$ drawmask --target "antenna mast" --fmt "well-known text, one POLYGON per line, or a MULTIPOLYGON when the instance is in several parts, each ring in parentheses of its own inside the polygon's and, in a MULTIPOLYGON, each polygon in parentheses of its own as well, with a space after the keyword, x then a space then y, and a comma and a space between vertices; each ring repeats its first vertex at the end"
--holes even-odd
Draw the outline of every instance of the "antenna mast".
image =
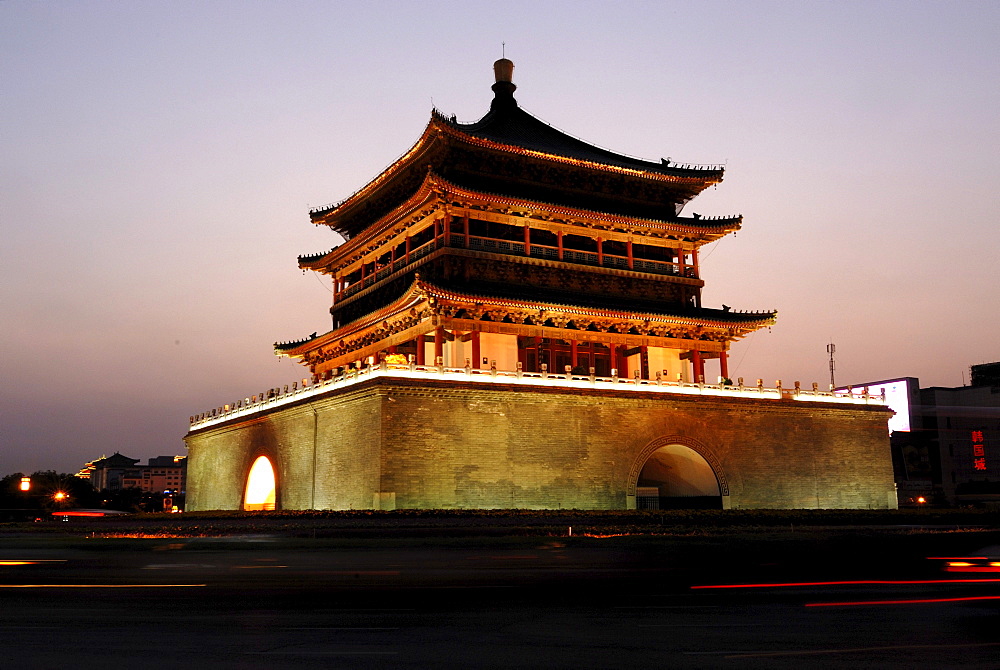
POLYGON ((835 362, 834 355, 836 348, 833 342, 827 345, 826 349, 829 354, 830 385, 831 392, 835 387, 835 362))

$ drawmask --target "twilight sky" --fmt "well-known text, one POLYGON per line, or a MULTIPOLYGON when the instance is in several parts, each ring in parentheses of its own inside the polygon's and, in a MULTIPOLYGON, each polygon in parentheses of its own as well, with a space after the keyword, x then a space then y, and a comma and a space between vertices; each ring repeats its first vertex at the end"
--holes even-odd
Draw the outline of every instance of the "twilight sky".
POLYGON ((488 111, 493 63, 505 41, 521 107, 560 129, 598 145, 645 159, 728 164, 725 181, 689 204, 684 213, 745 215, 743 230, 704 250, 705 306, 779 310, 778 324, 733 346, 731 375, 753 379, 828 383, 827 342, 836 342, 838 384, 916 375, 924 385, 963 385, 970 364, 1000 360, 1000 3, 987 2, 433 2, 37 2, 6 0, 0 10, 0 471, 75 470, 88 460, 118 451, 136 458, 182 454, 188 416, 302 377, 306 368, 272 355, 271 343, 329 330, 329 285, 296 269, 297 255, 329 250, 340 238, 309 223, 308 208, 340 200, 375 176, 418 139, 433 106, 468 123, 488 111))

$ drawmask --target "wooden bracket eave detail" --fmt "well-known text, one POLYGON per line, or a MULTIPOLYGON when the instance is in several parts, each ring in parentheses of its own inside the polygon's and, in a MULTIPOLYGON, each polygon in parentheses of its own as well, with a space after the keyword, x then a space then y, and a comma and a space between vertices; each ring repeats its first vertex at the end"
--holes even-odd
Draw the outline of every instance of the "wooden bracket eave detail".
POLYGON ((550 338, 570 341, 624 344, 628 346, 650 346, 664 348, 689 350, 696 349, 706 352, 721 352, 727 349, 725 342, 616 333, 610 332, 599 332, 540 326, 471 320, 454 318, 442 318, 442 324, 447 330, 464 331, 476 331, 480 332, 550 338))

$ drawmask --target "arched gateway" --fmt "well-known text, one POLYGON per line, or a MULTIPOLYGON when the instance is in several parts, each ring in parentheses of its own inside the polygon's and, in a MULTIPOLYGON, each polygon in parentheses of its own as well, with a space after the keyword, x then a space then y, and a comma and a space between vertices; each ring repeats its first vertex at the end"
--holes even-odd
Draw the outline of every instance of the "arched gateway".
POLYGON ((243 509, 252 511, 257 510, 274 510, 276 506, 276 494, 277 490, 274 469, 269 459, 265 456, 259 456, 254 462, 249 471, 245 491, 243 509))
POLYGON ((728 486, 719 461, 707 447, 688 438, 669 437, 656 440, 645 448, 637 459, 630 473, 628 494, 634 500, 636 509, 723 509, 729 494, 728 486))

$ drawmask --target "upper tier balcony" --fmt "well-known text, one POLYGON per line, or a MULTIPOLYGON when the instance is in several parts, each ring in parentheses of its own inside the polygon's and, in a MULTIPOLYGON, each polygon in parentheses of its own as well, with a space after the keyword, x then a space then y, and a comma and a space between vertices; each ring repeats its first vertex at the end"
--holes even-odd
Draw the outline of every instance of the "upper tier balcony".
POLYGON ((341 279, 336 293, 337 301, 343 300, 387 278, 435 251, 444 248, 465 249, 516 257, 545 259, 564 263, 694 279, 698 279, 697 266, 691 263, 662 260, 644 257, 643 251, 651 248, 641 244, 638 254, 631 243, 607 243, 600 240, 570 236, 577 239, 565 244, 562 236, 550 235, 556 238, 556 245, 533 242, 529 233, 519 240, 466 233, 445 232, 429 228, 430 235, 417 235, 377 259, 362 265, 360 269, 341 279), (579 247, 588 246, 580 240, 589 241, 593 252, 579 247))

